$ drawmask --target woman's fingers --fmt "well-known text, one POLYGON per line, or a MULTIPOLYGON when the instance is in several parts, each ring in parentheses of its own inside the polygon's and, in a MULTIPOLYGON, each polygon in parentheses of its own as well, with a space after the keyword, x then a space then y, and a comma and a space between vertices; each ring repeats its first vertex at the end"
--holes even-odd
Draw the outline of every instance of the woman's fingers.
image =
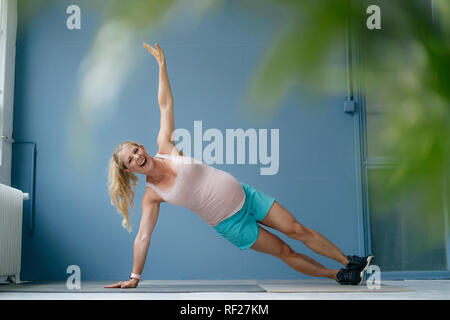
POLYGON ((110 285, 104 286, 104 288, 117 288, 121 287, 122 283, 123 282, 119 282, 119 283, 112 284, 110 285))
POLYGON ((158 50, 158 52, 162 55, 164 55, 164 52, 161 48, 157 42, 155 45, 155 46, 158 50))
POLYGON ((127 282, 122 282, 121 288, 134 288, 137 286, 135 285, 130 281, 125 281, 127 282))
POLYGON ((159 54, 162 50, 159 45, 160 44, 156 44, 155 47, 157 48, 151 47, 153 46, 146 44, 148 43, 143 43, 144 47, 153 54, 156 55, 154 54, 159 54))
POLYGON ((155 48, 151 46, 144 42, 143 45, 155 58, 160 65, 164 63, 165 58, 163 50, 160 47, 158 43, 155 43, 155 48))
POLYGON ((106 288, 132 288, 136 287, 134 286, 129 282, 131 281, 120 281, 120 282, 113 284, 105 286, 103 287, 106 288))
POLYGON ((155 55, 156 54, 163 54, 163 52, 161 48, 157 42, 155 45, 156 48, 153 47, 144 42, 143 45, 148 51, 155 55))
POLYGON ((151 46, 146 43, 143 43, 143 45, 151 54, 155 55, 156 51, 156 49, 155 49, 151 46))

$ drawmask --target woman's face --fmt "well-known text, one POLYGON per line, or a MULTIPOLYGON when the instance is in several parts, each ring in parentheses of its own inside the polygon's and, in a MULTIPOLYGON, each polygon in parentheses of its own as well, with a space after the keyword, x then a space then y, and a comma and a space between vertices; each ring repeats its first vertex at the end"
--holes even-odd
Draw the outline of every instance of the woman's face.
POLYGON ((122 162, 126 167, 125 171, 131 173, 140 173, 144 174, 148 173, 151 169, 153 165, 153 159, 146 153, 145 149, 142 145, 138 146, 129 144, 121 151, 119 156, 122 162))

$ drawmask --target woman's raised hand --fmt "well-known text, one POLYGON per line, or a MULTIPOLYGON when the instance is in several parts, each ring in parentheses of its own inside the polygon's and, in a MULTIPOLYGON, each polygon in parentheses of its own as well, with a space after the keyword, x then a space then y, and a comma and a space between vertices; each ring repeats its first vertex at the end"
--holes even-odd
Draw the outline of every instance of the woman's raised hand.
POLYGON ((158 43, 155 44, 155 48, 151 46, 146 43, 143 43, 143 45, 155 58, 158 63, 159 66, 161 66, 165 64, 165 56, 163 51, 160 47, 158 43))

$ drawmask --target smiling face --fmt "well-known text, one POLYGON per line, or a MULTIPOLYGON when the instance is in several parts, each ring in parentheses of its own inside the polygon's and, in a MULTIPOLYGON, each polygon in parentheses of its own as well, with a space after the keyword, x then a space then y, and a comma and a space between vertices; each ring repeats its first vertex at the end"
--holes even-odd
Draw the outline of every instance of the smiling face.
POLYGON ((119 155, 120 158, 125 167, 125 171, 131 173, 135 173, 133 172, 139 173, 146 174, 153 165, 153 159, 146 153, 145 149, 142 145, 138 146, 131 144, 127 144, 122 150, 119 155))

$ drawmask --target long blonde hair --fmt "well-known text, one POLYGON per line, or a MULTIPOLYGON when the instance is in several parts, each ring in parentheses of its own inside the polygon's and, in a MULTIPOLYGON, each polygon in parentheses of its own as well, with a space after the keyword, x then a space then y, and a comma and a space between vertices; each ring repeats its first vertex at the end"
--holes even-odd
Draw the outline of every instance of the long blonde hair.
POLYGON ((108 187, 111 198, 111 204, 115 206, 119 213, 123 215, 122 226, 131 234, 131 228, 128 210, 128 206, 134 209, 134 194, 135 188, 138 183, 138 177, 132 173, 125 172, 126 168, 119 156, 120 152, 128 145, 140 146, 137 142, 131 141, 124 141, 116 147, 110 160, 109 166, 108 187))

